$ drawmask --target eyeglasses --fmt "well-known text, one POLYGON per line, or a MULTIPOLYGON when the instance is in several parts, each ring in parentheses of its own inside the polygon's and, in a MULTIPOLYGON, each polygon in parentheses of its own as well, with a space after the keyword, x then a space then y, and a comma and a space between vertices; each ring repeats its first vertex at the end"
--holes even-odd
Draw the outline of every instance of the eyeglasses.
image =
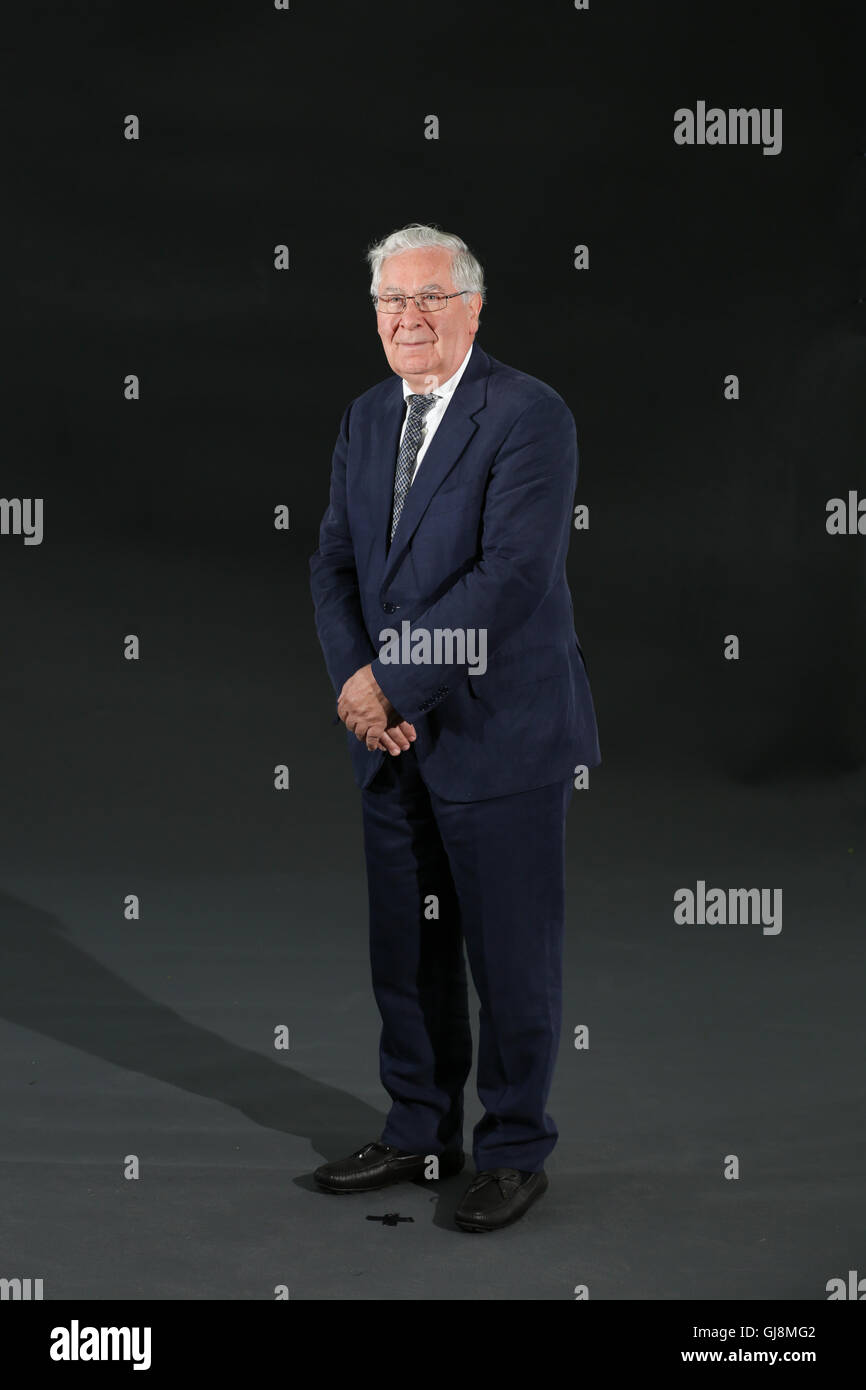
POLYGON ((388 314, 399 314, 404 311, 409 300, 413 300, 419 312, 426 313, 439 311, 445 308, 448 300, 471 291, 461 291, 450 294, 430 293, 413 296, 395 294, 384 296, 373 296, 374 307, 380 312, 388 314))

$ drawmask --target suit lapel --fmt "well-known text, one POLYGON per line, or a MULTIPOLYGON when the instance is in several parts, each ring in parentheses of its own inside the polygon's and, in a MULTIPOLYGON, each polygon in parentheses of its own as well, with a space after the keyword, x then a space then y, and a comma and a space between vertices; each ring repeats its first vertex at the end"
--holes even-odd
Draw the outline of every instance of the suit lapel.
MULTIPOLYGON (((478 427, 473 417, 485 404, 490 360, 476 343, 465 371, 446 409, 406 497, 391 547, 387 554, 382 582, 384 588, 400 562, 431 498, 459 460, 478 427)), ((374 500, 378 532, 386 546, 392 512, 394 479, 400 432, 405 411, 401 380, 395 382, 397 398, 388 401, 382 414, 378 442, 374 500)))

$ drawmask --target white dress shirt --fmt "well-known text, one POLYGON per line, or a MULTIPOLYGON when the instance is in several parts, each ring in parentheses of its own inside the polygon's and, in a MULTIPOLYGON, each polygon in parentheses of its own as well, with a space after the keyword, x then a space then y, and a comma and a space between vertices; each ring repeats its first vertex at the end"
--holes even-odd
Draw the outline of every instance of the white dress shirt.
MULTIPOLYGON (((430 408, 423 420, 422 441, 419 448, 412 477, 413 483, 421 462, 444 415, 448 405, 469 361, 473 344, 472 343, 459 368, 448 380, 433 393, 437 398, 436 404, 430 408)), ((411 394, 416 394, 404 378, 402 382, 405 402, 411 394)), ((398 453, 404 437, 409 412, 407 408, 398 446, 398 453)))

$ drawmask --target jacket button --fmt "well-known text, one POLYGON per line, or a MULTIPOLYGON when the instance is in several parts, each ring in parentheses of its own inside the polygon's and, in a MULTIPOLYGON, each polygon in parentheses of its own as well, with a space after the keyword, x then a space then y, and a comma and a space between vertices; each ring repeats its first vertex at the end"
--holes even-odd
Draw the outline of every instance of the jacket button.
POLYGON ((387 601, 382 604, 383 612, 390 614, 398 610, 399 605, 389 601, 387 601))

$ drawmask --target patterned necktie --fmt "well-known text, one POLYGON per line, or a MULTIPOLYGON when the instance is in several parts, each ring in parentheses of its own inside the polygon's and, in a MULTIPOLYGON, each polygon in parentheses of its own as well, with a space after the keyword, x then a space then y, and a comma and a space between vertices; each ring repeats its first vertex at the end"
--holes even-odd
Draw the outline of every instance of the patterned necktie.
POLYGON ((390 539, 394 537, 405 500, 411 484, 416 460, 422 438, 422 423, 426 414, 436 402, 438 397, 434 395, 413 395, 408 396, 410 408, 406 427, 398 456, 395 474, 394 495, 390 539))

